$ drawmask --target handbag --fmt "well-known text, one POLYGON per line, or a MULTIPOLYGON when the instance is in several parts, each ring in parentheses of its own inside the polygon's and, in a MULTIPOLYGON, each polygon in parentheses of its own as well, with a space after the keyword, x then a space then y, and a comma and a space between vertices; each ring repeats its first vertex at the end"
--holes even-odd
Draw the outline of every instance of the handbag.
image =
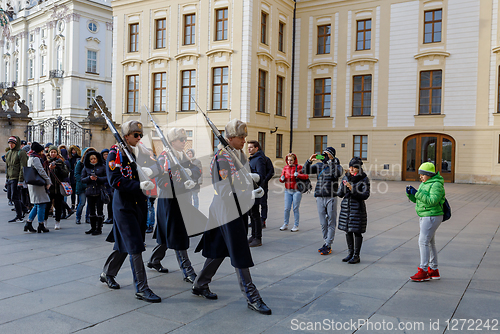
POLYGON ((104 205, 105 204, 109 204, 110 202, 110 197, 108 193, 103 189, 101 187, 100 194, 100 198, 104 205))
POLYGON ((39 186, 44 186, 46 183, 45 179, 43 179, 43 178, 34 167, 23 167, 23 172, 24 180, 25 180, 27 184, 39 186))
POLYGON ((450 207, 449 203, 445 197, 445 202, 444 202, 442 207, 443 209, 443 222, 451 218, 451 205, 450 207))
MULTIPOLYGON (((309 193, 312 189, 312 185, 310 180, 309 178, 304 180, 300 179, 297 179, 296 182, 296 189, 300 192, 304 194, 305 193, 309 193)), ((295 170, 296 172, 297 170, 297 166, 295 170)))
POLYGON ((73 191, 71 186, 69 182, 61 182, 57 177, 51 170, 50 173, 54 176, 55 180, 59 183, 60 191, 61 195, 65 196, 69 196, 71 195, 73 191))

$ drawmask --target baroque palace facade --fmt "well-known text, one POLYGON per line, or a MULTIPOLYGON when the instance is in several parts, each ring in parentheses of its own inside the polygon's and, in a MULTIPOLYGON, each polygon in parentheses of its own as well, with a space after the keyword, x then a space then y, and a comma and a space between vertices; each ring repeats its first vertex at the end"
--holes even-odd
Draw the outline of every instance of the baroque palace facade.
MULTIPOLYGON (((423 162, 432 161, 448 182, 500 184, 500 109, 498 0, 286 0, 147 0, 143 1, 113 0, 113 83, 111 103, 118 124, 133 118, 149 123, 143 105, 150 110, 159 124, 184 127, 187 131, 190 143, 200 157, 212 153, 216 143, 201 114, 196 112, 198 103, 220 129, 233 117, 249 123, 249 139, 257 139, 278 168, 284 165, 283 159, 290 149, 297 154, 302 164, 313 152, 320 152, 327 146, 333 146, 344 166, 354 155, 363 158, 365 169, 373 179, 418 181, 417 168, 423 162)), ((153 135, 150 139, 156 147, 158 139, 153 135)))

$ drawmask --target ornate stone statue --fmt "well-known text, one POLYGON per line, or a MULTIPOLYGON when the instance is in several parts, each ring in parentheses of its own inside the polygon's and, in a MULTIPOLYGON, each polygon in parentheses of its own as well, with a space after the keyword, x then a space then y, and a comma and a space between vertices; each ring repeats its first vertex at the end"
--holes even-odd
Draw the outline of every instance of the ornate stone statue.
POLYGON ((25 100, 20 101, 18 100, 17 102, 20 109, 20 114, 24 116, 28 115, 29 113, 29 109, 27 105, 25 104, 25 100))
POLYGON ((5 92, 0 99, 0 101, 6 101, 7 105, 8 108, 7 108, 6 112, 10 112, 14 113, 14 106, 15 102, 19 100, 20 98, 19 94, 16 91, 14 87, 9 87, 5 92))
MULTIPOLYGON (((101 111, 94 101, 94 103, 93 104, 89 106, 89 112, 86 120, 93 121, 104 121, 104 119, 101 115, 101 111)), ((100 95, 96 97, 97 102, 107 116, 112 120, 112 116, 110 112, 109 112, 105 102, 102 97, 100 95)))

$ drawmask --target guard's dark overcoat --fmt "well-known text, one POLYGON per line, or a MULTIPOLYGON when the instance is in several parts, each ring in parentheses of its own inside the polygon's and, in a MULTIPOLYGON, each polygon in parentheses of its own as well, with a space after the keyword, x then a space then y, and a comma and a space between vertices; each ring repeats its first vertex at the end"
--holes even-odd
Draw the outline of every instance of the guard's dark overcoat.
MULTIPOLYGON (((166 244, 168 248, 178 250, 187 250, 189 247, 189 237, 184 222, 185 221, 191 224, 198 222, 204 226, 207 218, 197 209, 191 203, 191 196, 187 196, 191 190, 186 190, 184 184, 185 180, 181 177, 178 166, 174 166, 169 160, 168 167, 164 164, 166 158, 166 154, 162 154, 158 159, 166 168, 163 174, 157 178, 157 184, 160 190, 160 195, 158 199, 157 212, 157 224, 155 233, 156 239, 158 244, 166 244), (184 201, 180 207, 179 200, 184 201)), ((198 167, 191 163, 184 153, 179 161, 182 167, 192 171, 191 179, 196 180, 201 176, 201 171, 198 167)), ((202 227, 199 232, 203 231, 202 227)))
POLYGON ((106 240, 115 243, 113 249, 123 253, 134 254, 138 254, 145 251, 144 242, 147 218, 147 199, 140 187, 140 182, 136 168, 131 165, 126 155, 119 151, 111 150, 108 155, 106 169, 108 182, 114 190, 113 199, 113 227, 110 234, 106 240), (117 155, 119 155, 121 166, 117 164, 117 155))
MULTIPOLYGON (((243 177, 238 177, 237 174, 242 172, 232 172, 231 166, 235 164, 230 158, 219 150, 212 160, 211 167, 212 182, 215 190, 215 194, 209 210, 209 219, 218 222, 220 226, 205 232, 196 250, 197 251, 203 249, 202 255, 207 258, 220 258, 229 256, 231 260, 231 265, 236 268, 248 268, 254 266, 247 238, 247 226, 248 218, 247 213, 253 202, 251 195, 254 186, 249 186, 243 177), (240 216, 230 221, 228 216, 231 212, 230 206, 234 205, 234 201, 238 201, 243 209, 240 216), (243 189, 244 191, 237 191, 235 196, 234 189, 243 189)), ((241 154, 242 164, 246 163, 245 155, 241 154)))

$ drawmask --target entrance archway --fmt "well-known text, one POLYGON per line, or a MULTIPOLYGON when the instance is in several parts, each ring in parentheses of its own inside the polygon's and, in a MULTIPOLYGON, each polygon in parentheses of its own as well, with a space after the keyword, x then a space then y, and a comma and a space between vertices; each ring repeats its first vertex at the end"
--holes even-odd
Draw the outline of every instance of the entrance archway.
POLYGON ((444 134, 434 133, 422 133, 409 136, 403 141, 403 168, 402 179, 405 181, 419 181, 418 168, 423 162, 431 162, 435 164, 436 170, 440 172, 446 182, 454 183, 455 151, 455 140, 450 136, 444 134))

